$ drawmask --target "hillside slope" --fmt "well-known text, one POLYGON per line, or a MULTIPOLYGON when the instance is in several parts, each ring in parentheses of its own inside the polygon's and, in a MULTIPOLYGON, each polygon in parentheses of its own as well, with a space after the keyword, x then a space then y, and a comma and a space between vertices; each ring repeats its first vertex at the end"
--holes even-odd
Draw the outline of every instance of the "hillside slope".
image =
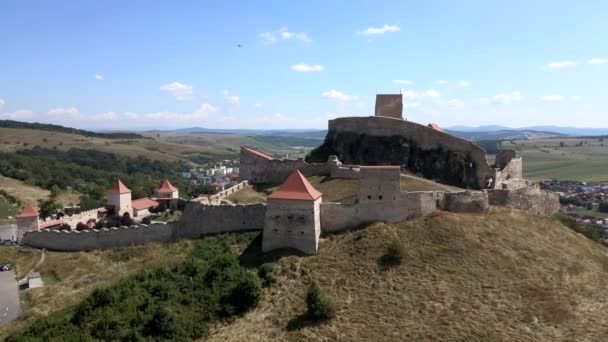
POLYGON ((331 340, 354 341, 418 341, 423 340, 458 341, 553 341, 561 340, 598 341, 605 339, 608 328, 608 298, 606 294, 606 248, 575 233, 553 219, 529 215, 515 210, 493 208, 488 215, 438 213, 399 225, 373 224, 365 229, 327 237, 321 242, 318 256, 304 257, 291 256, 280 259, 275 266, 277 281, 265 294, 258 308, 235 320, 215 326, 210 337, 210 341, 326 341, 331 340), (294 327, 305 310, 304 298, 307 285, 313 279, 335 300, 338 310, 336 317, 327 323, 294 327), (378 263, 389 241, 396 238, 405 245, 407 253, 404 264, 384 270, 378 263))

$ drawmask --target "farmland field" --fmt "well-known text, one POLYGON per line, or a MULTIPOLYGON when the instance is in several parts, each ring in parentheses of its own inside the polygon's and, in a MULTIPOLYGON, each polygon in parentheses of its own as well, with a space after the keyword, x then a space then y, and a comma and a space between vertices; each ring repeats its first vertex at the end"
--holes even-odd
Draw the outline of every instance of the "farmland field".
POLYGON ((608 181, 608 140, 605 144, 602 138, 569 138, 565 139, 544 139, 528 140, 506 141, 502 143, 502 147, 515 149, 523 157, 524 165, 524 176, 528 178, 569 180, 578 181, 599 182, 608 181))

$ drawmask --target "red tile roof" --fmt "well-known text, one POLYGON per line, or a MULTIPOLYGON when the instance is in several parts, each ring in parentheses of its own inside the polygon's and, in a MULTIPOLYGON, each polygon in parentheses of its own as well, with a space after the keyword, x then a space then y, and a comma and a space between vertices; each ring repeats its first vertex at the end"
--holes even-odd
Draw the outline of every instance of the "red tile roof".
POLYGON ((178 189, 172 185, 168 179, 165 179, 162 183, 159 188, 156 189, 157 192, 164 193, 168 193, 178 191, 178 189))
POLYGON ((124 185, 121 181, 120 178, 108 191, 110 192, 122 194, 125 193, 129 193, 132 191, 124 185))
POLYGON ((158 207, 159 203, 146 197, 147 198, 142 198, 134 200, 131 203, 132 208, 139 210, 141 210, 153 207, 158 207))
POLYGON ((27 203, 26 203, 22 209, 22 210, 15 216, 19 218, 32 217, 38 217, 39 214, 38 213, 29 202, 27 203))
POLYGON ((312 186, 299 170, 295 169, 278 189, 267 197, 269 199, 303 200, 309 201, 313 201, 319 198, 322 194, 312 186))
POLYGON ((390 165, 392 166, 360 166, 361 169, 400 169, 400 166, 394 166, 390 165))
POLYGON ((274 158, 270 155, 266 153, 255 149, 247 146, 242 146, 241 148, 249 152, 269 160, 273 160, 274 158))
POLYGON ((65 222, 62 220, 56 220, 52 221, 46 222, 40 224, 39 227, 39 229, 47 229, 58 226, 62 225, 65 222))

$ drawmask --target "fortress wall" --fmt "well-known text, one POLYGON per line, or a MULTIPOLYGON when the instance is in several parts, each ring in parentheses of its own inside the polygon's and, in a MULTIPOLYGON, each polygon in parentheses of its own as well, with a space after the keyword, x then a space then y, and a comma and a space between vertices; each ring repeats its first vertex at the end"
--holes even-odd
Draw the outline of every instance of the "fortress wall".
POLYGON ((485 191, 462 191, 460 192, 449 192, 444 194, 443 198, 440 202, 440 206, 442 210, 453 212, 462 212, 481 213, 489 211, 489 204, 488 193, 485 191))
POLYGON ((540 190, 539 186, 529 186, 516 190, 486 190, 490 203, 490 204, 504 206, 527 211, 536 214, 549 216, 557 213, 560 208, 559 199, 559 195, 553 192, 540 190))
POLYGON ((332 233, 356 227, 362 223, 359 218, 359 213, 358 215, 359 208, 358 204, 333 203, 329 202, 320 204, 321 220, 321 229, 322 233, 332 233))
POLYGON ((360 169, 359 167, 351 166, 338 166, 340 167, 335 167, 331 169, 330 176, 331 178, 338 179, 359 179, 360 173, 360 169))
POLYGON ((327 153, 337 155, 339 159, 346 163, 365 165, 400 165, 430 178, 437 178, 454 185, 481 189, 485 187, 486 179, 494 175, 487 162, 485 152, 482 148, 469 141, 455 137, 446 133, 415 123, 386 117, 351 117, 330 120, 328 135, 322 149, 327 153))
POLYGON ((36 248, 44 248, 49 250, 62 251, 87 251, 97 249, 104 249, 144 244, 150 242, 169 241, 173 239, 173 224, 153 224, 151 225, 136 225, 129 227, 124 227, 104 228, 99 230, 69 231, 48 230, 28 232, 24 234, 21 244, 36 248))
POLYGON ((94 218, 97 222, 98 216, 98 211, 105 208, 97 208, 91 210, 80 212, 82 213, 75 214, 71 216, 67 216, 63 217, 63 221, 67 224, 74 229, 75 229, 78 223, 85 223, 89 220, 94 218))
POLYGON ((249 180, 252 184, 261 184, 265 183, 272 184, 279 184, 283 182, 294 169, 299 169, 305 176, 320 175, 329 175, 331 171, 331 163, 307 163, 302 159, 268 159, 241 148, 240 159, 239 174, 241 179, 249 180))
POLYGON ((181 238, 197 238, 205 234, 228 232, 256 230, 262 230, 264 226, 264 218, 266 210, 266 205, 261 203, 255 204, 223 205, 206 205, 196 201, 192 201, 187 204, 180 220, 176 222, 176 237, 181 238))
POLYGON ((285 200, 275 199, 269 200, 266 208, 262 246, 262 251, 268 251, 279 248, 294 248, 308 254, 316 254, 318 247, 318 240, 321 231, 320 220, 320 204, 323 199, 319 198, 314 201, 285 200))
POLYGON ((245 180, 241 182, 232 187, 228 188, 213 195, 209 196, 208 200, 211 204, 215 203, 219 204, 219 202, 227 197, 232 194, 242 189, 249 184, 247 180, 245 180))

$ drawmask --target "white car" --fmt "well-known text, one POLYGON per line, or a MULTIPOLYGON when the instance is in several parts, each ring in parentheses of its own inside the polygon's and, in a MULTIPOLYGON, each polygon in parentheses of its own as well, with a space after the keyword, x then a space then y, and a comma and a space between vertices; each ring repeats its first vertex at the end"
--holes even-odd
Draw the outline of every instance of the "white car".
POLYGON ((7 263, 8 264, 0 264, 0 271, 4 272, 5 271, 10 271, 12 269, 12 265, 7 263))

